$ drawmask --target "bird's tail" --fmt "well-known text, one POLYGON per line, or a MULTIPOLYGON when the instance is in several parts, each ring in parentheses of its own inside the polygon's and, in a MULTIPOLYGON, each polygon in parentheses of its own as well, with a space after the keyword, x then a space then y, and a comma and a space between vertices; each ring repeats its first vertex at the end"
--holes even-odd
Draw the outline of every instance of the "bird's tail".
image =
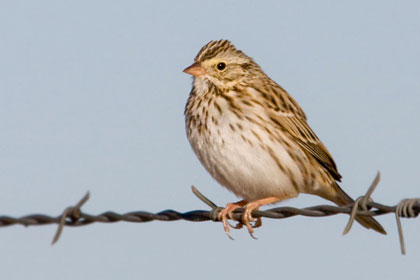
MULTIPOLYGON (((341 189, 339 185, 335 183, 334 186, 334 195, 331 195, 331 193, 325 195, 325 197, 322 193, 321 196, 335 203, 339 206, 342 206, 347 205, 355 201, 341 189)), ((372 229, 382 234, 386 234, 386 232, 379 222, 374 219, 373 217, 369 216, 356 216, 356 221, 358 221, 361 225, 365 227, 365 228, 372 229)))

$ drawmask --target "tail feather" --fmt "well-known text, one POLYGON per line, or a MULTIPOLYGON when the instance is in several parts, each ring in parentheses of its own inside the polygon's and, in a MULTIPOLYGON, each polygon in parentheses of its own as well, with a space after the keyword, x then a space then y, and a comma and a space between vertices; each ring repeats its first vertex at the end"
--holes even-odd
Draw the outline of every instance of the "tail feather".
POLYGON ((356 216, 356 221, 357 221, 363 226, 369 229, 371 229, 375 230, 375 231, 385 235, 387 234, 385 230, 378 221, 373 218, 374 217, 366 216, 356 216))
MULTIPOLYGON (((327 194, 321 194, 321 196, 335 203, 339 206, 343 206, 351 203, 355 201, 341 189, 338 184, 334 184, 335 195, 327 194)), ((385 235, 387 234, 386 232, 379 222, 374 219, 373 217, 369 216, 356 216, 356 221, 358 221, 361 225, 365 227, 365 228, 372 229, 380 233, 385 235)))

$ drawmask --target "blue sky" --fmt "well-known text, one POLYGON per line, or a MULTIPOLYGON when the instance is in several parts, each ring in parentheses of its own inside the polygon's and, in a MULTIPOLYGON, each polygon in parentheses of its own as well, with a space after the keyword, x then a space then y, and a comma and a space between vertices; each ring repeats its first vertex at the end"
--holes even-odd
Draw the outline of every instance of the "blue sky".
MULTIPOLYGON (((160 1, 4 1, 0 6, 0 181, 1 185, 0 214, 17 216, 33 213, 57 214, 80 199, 88 189, 92 197, 82 210, 92 214, 110 210, 125 212, 137 210, 158 211, 169 208, 183 211, 207 208, 191 194, 190 186, 194 185, 219 205, 234 201, 235 197, 216 183, 204 169, 194 155, 185 136, 183 111, 191 86, 191 78, 181 71, 190 64, 201 47, 210 40, 226 38, 258 62, 266 73, 290 92, 307 113, 310 124, 333 155, 343 178, 342 186, 353 198, 363 194, 378 170, 382 171, 382 181, 372 197, 380 203, 395 204, 402 198, 419 196, 420 88, 420 4, 415 1, 160 1)), ((420 246, 418 220, 403 220, 408 255, 401 257, 394 216, 390 215, 378 218, 389 233, 383 237, 356 224, 347 236, 341 236, 348 217, 343 215, 326 218, 299 217, 281 220, 264 220, 264 225, 254 233, 260 239, 252 240, 245 230, 233 231, 234 242, 226 237, 220 223, 158 222, 142 224, 121 223, 110 225, 97 224, 79 228, 66 228, 59 243, 51 248, 50 244, 56 226, 26 227, 17 226, 0 229, 2 274, 5 279, 163 279, 172 278, 197 279, 257 278, 318 279, 352 279, 362 274, 373 278, 394 279, 417 275, 420 246)), ((300 207, 328 203, 319 198, 303 195, 299 198, 279 204, 300 207)))

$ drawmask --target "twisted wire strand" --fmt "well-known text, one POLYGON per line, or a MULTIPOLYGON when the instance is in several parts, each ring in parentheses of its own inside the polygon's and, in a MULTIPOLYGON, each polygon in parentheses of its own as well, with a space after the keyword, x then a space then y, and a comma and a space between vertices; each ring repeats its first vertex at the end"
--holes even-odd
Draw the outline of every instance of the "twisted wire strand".
MULTIPOLYGON (((89 225, 93 223, 114 223, 119 222, 142 223, 154 221, 173 221, 182 220, 194 222, 212 221, 219 222, 218 218, 218 214, 223 208, 218 206, 202 194, 192 185, 192 191, 197 197, 211 208, 211 211, 201 210, 195 210, 182 213, 174 210, 164 210, 157 213, 153 213, 145 211, 135 211, 121 214, 112 211, 108 211, 97 215, 87 214, 80 209, 88 200, 90 195, 89 192, 74 206, 67 207, 60 216, 52 216, 41 214, 34 214, 21 217, 0 216, 0 227, 5 227, 15 225, 31 226, 42 225, 59 224, 51 244, 54 244, 58 241, 63 231, 64 226, 68 226, 75 227, 89 225)), ((418 216, 420 212, 420 198, 416 198, 404 199, 394 206, 390 206, 378 203, 373 201, 370 196, 378 184, 380 177, 379 172, 365 195, 358 198, 354 203, 341 207, 329 205, 321 205, 303 208, 285 207, 277 207, 262 211, 258 210, 251 212, 254 218, 260 218, 282 219, 296 216, 317 217, 323 217, 341 214, 347 214, 351 215, 343 233, 346 234, 350 230, 356 215, 378 216, 387 214, 394 213, 396 218, 402 255, 406 253, 402 228, 400 218, 414 218, 418 216)), ((244 209, 236 209, 233 213, 233 219, 240 221, 244 209)))
POLYGON ((400 219, 400 217, 410 218, 414 218, 418 216, 419 212, 415 210, 415 206, 419 204, 420 204, 420 198, 414 198, 410 199, 407 199, 401 200, 399 204, 397 205, 395 211, 395 215, 398 229, 400 244, 401 252, 404 256, 406 253, 405 245, 402 227, 400 219))

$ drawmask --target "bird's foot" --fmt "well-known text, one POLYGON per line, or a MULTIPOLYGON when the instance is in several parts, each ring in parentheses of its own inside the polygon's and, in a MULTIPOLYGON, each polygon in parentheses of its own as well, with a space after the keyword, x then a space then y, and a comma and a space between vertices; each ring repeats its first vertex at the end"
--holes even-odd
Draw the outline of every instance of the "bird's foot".
POLYGON ((274 203, 280 200, 278 197, 270 197, 258 200, 246 204, 244 212, 242 216, 242 223, 247 227, 248 231, 252 238, 257 239, 253 234, 254 232, 254 228, 259 228, 262 224, 262 222, 261 217, 255 218, 252 216, 252 212, 259 209, 259 207, 269 204, 274 203), (251 222, 255 221, 253 225, 252 226, 251 222))
POLYGON ((242 228, 242 223, 240 222, 236 224, 238 225, 233 226, 228 222, 228 218, 233 220, 233 211, 238 208, 240 208, 247 204, 247 201, 242 200, 235 203, 228 203, 224 209, 219 213, 218 217, 219 221, 222 221, 224 228, 225 232, 229 238, 233 240, 232 236, 230 235, 230 231, 229 226, 233 228, 238 229, 242 228))

